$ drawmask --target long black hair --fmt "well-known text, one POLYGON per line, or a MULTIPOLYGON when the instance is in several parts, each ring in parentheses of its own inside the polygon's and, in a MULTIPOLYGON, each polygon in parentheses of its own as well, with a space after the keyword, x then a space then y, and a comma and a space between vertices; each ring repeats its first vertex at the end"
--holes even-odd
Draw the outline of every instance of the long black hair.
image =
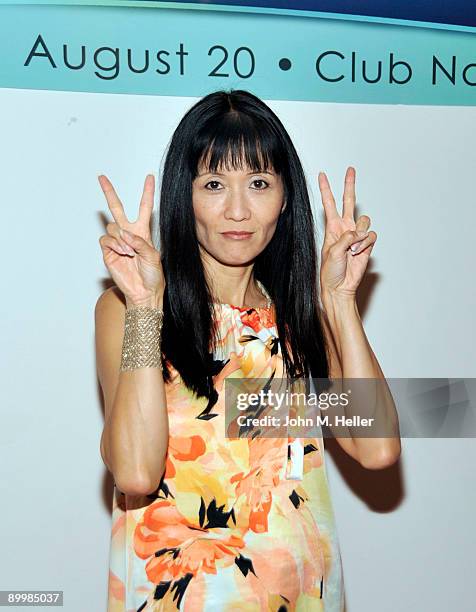
POLYGON ((184 383, 199 396, 209 397, 213 390, 211 381, 214 371, 213 351, 215 346, 213 297, 207 282, 197 239, 192 201, 192 183, 197 175, 200 163, 206 163, 207 171, 215 173, 219 167, 243 168, 247 166, 254 172, 262 172, 271 168, 282 177, 286 207, 279 217, 274 235, 266 247, 254 260, 253 277, 262 282, 275 304, 277 329, 286 375, 292 379, 302 377, 328 378, 328 362, 318 300, 317 261, 314 224, 304 172, 295 148, 284 126, 274 112, 260 99, 246 90, 214 91, 202 98, 187 111, 176 128, 168 145, 161 181, 159 223, 159 246, 166 284, 164 296, 164 319, 162 331, 163 373, 165 382, 172 380, 166 362, 170 362, 179 373, 184 383))

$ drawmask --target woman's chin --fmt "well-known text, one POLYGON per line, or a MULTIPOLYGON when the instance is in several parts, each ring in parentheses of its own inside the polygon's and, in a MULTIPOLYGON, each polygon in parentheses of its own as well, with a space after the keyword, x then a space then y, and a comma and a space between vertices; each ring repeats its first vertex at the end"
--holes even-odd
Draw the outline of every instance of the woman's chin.
POLYGON ((254 261, 257 255, 258 254, 239 253, 241 254, 229 253, 219 253, 214 256, 221 264, 229 266, 242 266, 251 265, 254 261))

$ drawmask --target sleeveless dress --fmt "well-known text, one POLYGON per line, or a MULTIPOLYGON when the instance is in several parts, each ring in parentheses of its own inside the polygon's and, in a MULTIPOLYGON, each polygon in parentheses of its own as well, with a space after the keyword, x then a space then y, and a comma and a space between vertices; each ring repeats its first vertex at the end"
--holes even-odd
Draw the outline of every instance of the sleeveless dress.
POLYGON ((125 495, 114 486, 110 548, 107 612, 166 611, 205 612, 344 612, 344 592, 341 559, 325 465, 322 432, 315 438, 225 438, 224 401, 224 381, 226 377, 285 377, 274 315, 274 307, 243 308, 229 304, 216 303, 216 320, 220 341, 214 356, 216 366, 213 381, 217 394, 217 401, 210 404, 206 398, 197 398, 183 383, 177 371, 172 368, 173 380, 165 386, 169 421, 169 446, 164 476, 157 491, 152 495, 138 497, 125 495))

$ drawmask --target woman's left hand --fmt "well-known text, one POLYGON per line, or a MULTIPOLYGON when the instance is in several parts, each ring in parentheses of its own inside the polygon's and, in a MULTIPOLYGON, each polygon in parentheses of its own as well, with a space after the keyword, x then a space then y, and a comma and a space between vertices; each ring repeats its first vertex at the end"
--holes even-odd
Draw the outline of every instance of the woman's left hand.
POLYGON ((345 179, 342 217, 338 213, 332 191, 325 173, 319 173, 318 182, 326 219, 324 240, 321 253, 320 279, 321 291, 338 297, 355 298, 356 291, 364 275, 377 235, 374 231, 367 232, 371 221, 368 216, 362 215, 354 222, 355 194, 355 170, 352 166, 347 168, 345 179))

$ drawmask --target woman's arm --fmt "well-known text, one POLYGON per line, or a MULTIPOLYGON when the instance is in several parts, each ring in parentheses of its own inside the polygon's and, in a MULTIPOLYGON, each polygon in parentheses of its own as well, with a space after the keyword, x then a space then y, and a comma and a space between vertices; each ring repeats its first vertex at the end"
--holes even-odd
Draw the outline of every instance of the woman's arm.
POLYGON ((356 392, 352 397, 350 413, 343 416, 366 416, 370 411, 384 437, 372 438, 352 435, 350 430, 347 437, 335 437, 346 452, 367 468, 378 469, 393 464, 398 458, 401 452, 398 419, 392 396, 382 371, 367 339, 357 307, 356 292, 365 273, 377 236, 374 231, 368 231, 371 221, 367 215, 362 215, 354 221, 356 199, 355 188, 355 168, 349 166, 346 171, 343 197, 342 215, 339 214, 329 182, 324 172, 319 173, 318 180, 326 221, 324 239, 321 254, 320 283, 322 305, 324 309, 324 322, 331 366, 331 378, 342 379, 375 379, 354 387, 356 392), (362 386, 365 391, 360 395, 362 386))
MULTIPOLYGON (((99 297, 95 309, 95 335, 97 370, 104 397, 105 409, 105 423, 101 439, 101 455, 119 490, 129 495, 146 495, 156 490, 164 473, 166 456, 168 445, 168 419, 166 405, 166 398, 162 373, 159 368, 144 367, 129 371, 120 371, 126 307, 131 306, 116 287, 107 290, 99 297)), ((161 300, 157 298, 145 305, 162 308, 161 300)))
POLYGON ((380 380, 378 388, 381 393, 377 408, 379 423, 385 423, 384 431, 394 433, 392 437, 377 438, 355 437, 336 437, 336 440, 344 450, 364 467, 371 469, 382 469, 392 464, 400 457, 401 448, 397 415, 392 397, 383 373, 366 336, 356 303, 354 298, 336 298, 324 291, 321 296, 323 307, 322 320, 328 347, 330 370, 329 377, 333 379, 350 378, 371 378, 380 380))

